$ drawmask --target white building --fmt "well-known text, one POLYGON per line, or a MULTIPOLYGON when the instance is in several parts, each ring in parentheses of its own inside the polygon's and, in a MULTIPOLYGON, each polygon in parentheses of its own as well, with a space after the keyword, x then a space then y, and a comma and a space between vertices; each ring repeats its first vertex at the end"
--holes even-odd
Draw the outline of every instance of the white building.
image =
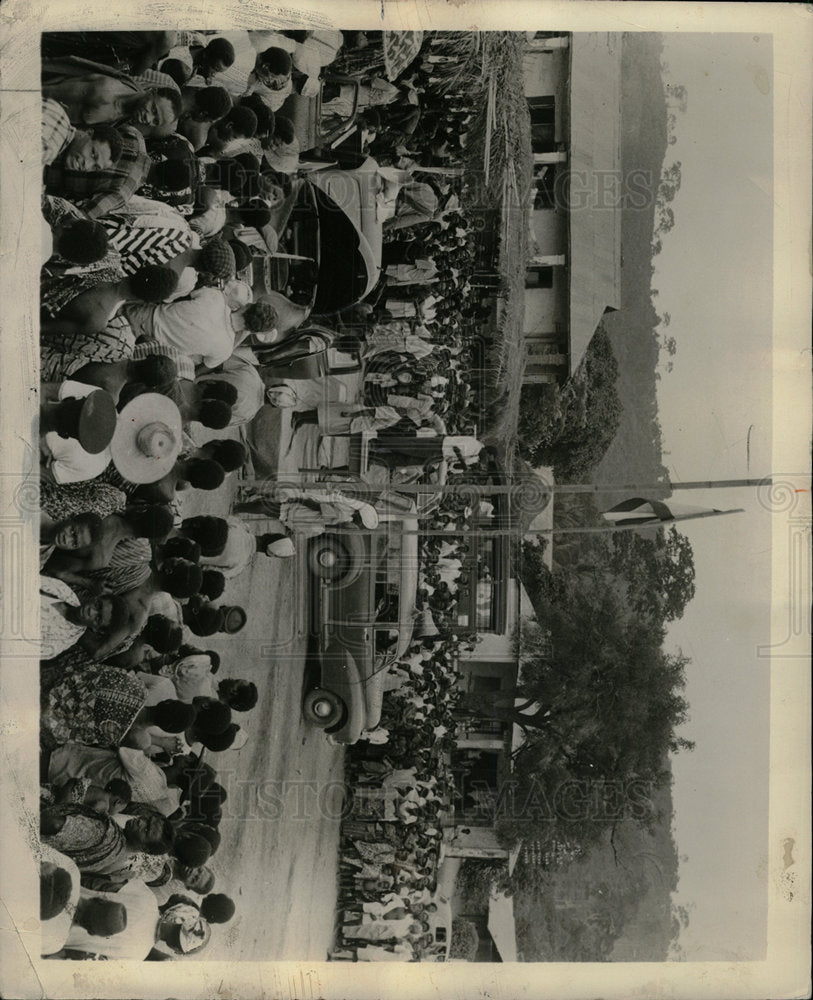
POLYGON ((525 92, 529 103, 534 161, 534 184, 529 196, 532 255, 526 268, 525 333, 528 354, 524 384, 563 382, 577 368, 604 313, 620 307, 620 219, 626 191, 620 163, 621 35, 616 33, 580 33, 539 37, 530 42, 524 60, 525 92))

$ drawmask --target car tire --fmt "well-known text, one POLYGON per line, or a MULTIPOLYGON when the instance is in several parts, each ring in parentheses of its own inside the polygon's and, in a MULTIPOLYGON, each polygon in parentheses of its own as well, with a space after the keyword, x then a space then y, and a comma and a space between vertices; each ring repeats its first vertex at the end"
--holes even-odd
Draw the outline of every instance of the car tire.
POLYGON ((342 719, 345 713, 345 707, 343 701, 335 694, 327 690, 315 687, 306 694, 303 705, 303 713, 306 721, 318 728, 327 730, 335 727, 342 719))
POLYGON ((351 561, 346 549, 335 537, 327 536, 318 536, 311 544, 308 556, 310 570, 316 576, 326 582, 335 582, 340 580, 349 572, 351 561))

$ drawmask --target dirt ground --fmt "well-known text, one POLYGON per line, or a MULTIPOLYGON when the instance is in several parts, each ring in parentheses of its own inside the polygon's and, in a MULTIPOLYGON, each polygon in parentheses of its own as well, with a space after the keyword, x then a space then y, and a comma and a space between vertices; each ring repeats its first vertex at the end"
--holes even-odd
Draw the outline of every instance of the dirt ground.
MULTIPOLYGON (((222 843, 211 864, 218 878, 215 890, 230 894, 238 907, 234 920, 223 927, 214 927, 210 946, 201 953, 200 960, 323 960, 332 941, 343 773, 343 749, 328 742, 326 735, 302 722, 301 707, 306 665, 307 623, 303 612, 308 584, 301 552, 288 561, 258 555, 246 572, 228 582, 222 601, 245 607, 249 621, 236 636, 188 637, 197 644, 217 650, 221 657, 219 676, 241 677, 255 681, 259 690, 259 704, 249 713, 234 716, 250 737, 242 749, 204 757, 215 767, 228 795, 220 828, 222 843)), ((216 493, 191 493, 184 507, 185 515, 227 513, 237 477, 231 476, 216 493)), ((282 422, 280 450, 287 449, 290 433, 287 419, 282 422)), ((194 435, 202 442, 207 435, 203 432, 194 435)), ((288 461, 297 457, 295 447, 288 461)))

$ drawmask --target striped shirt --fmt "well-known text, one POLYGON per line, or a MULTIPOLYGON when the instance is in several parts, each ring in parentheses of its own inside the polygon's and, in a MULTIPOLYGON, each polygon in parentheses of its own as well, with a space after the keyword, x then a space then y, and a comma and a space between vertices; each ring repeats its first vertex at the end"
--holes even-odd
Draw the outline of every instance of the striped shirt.
POLYGON ((73 139, 76 133, 63 106, 52 99, 42 98, 42 163, 49 166, 62 154, 73 139))
POLYGON ((96 333, 57 334, 49 333, 41 338, 40 354, 41 368, 40 378, 42 382, 57 382, 68 378, 88 363, 95 362, 108 364, 127 360, 133 356, 135 341, 131 328, 124 317, 114 317, 103 331, 96 333))
POLYGON ((133 361, 156 355, 163 356, 170 358, 175 362, 179 379, 195 380, 195 368, 190 358, 171 345, 161 343, 154 340, 142 342, 136 345, 132 353, 133 361))
POLYGON ((106 591, 112 594, 121 594, 141 585, 149 578, 151 572, 150 563, 152 556, 152 549, 148 540, 143 538, 127 538, 119 541, 113 550, 108 566, 86 572, 86 576, 103 584, 106 591))
POLYGON ((154 264, 163 265, 174 259, 191 246, 193 238, 191 230, 183 230, 176 228, 161 228, 139 227, 122 224, 112 219, 107 219, 102 222, 107 232, 109 246, 121 256, 120 267, 127 276, 133 274, 145 265, 154 264))

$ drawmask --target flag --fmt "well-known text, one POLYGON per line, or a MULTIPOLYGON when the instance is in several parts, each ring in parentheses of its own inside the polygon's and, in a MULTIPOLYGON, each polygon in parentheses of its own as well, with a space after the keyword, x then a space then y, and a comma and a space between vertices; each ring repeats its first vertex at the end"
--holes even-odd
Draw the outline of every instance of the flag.
POLYGON ((623 501, 601 514, 607 520, 615 523, 647 525, 727 513, 717 509, 699 507, 677 503, 634 497, 623 501))

